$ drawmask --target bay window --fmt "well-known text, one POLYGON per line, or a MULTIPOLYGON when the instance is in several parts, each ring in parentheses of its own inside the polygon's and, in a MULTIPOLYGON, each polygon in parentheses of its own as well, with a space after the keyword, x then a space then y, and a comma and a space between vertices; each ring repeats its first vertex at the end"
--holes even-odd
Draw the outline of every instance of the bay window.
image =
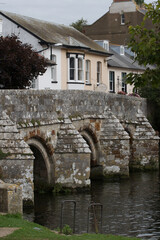
POLYGON ((69 53, 67 54, 68 60, 68 81, 76 81, 74 82, 82 81, 80 82, 84 81, 84 55, 80 54, 69 53))

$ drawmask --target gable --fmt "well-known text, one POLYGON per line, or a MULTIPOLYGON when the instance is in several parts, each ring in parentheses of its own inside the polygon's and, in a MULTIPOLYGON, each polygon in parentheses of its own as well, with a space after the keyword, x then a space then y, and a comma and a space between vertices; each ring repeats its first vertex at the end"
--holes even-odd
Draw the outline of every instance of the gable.
POLYGON ((70 47, 70 46, 80 48, 85 48, 89 50, 90 51, 95 51, 101 54, 103 54, 107 55, 107 52, 97 44, 86 36, 75 29, 71 27, 66 27, 68 26, 53 23, 29 17, 24 16, 17 14, 1 11, 0 13, 5 17, 16 24, 19 27, 31 34, 38 39, 42 43, 55 44, 59 44, 70 47))

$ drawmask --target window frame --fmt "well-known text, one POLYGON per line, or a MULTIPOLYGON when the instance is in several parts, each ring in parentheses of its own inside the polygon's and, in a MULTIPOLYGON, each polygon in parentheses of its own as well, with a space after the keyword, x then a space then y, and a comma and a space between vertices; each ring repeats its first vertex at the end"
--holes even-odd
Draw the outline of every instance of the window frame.
POLYGON ((128 74, 125 72, 121 72, 121 88, 123 92, 127 93, 127 85, 124 81, 124 77, 128 74))
POLYGON ((84 56, 83 54, 71 53, 67 53, 68 63, 68 82, 73 82, 73 83, 75 82, 80 83, 84 82, 84 56), (71 65, 71 59, 74 59, 74 65, 72 68, 71 65), (75 78, 71 79, 71 71, 73 71, 73 75, 74 77, 75 78), (81 61, 81 68, 79 64, 80 62, 78 61, 81 61), (81 76, 81 78, 78 77, 81 76))
MULTIPOLYGON (((51 83, 57 82, 57 65, 53 65, 51 67, 51 83)), ((52 59, 55 63, 56 64, 57 62, 57 56, 54 54, 51 55, 51 61, 52 59)))
POLYGON ((91 61, 87 59, 85 62, 85 80, 86 84, 90 84, 91 82, 91 61))
POLYGON ((102 81, 102 63, 103 62, 99 61, 97 63, 97 85, 99 85, 102 81))
POLYGON ((125 25, 125 16, 123 11, 121 14, 121 25, 125 25))
POLYGON ((115 71, 109 71, 109 92, 114 93, 115 93, 115 71), (112 84, 112 88, 111 86, 112 84))

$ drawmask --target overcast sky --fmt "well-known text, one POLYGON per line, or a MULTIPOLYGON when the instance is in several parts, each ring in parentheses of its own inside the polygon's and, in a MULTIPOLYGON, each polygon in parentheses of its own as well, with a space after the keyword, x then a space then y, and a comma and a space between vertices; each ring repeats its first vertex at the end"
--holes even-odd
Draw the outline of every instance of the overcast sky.
MULTIPOLYGON (((68 25, 83 17, 83 18, 87 20, 89 24, 91 24, 103 15, 109 10, 109 7, 113 1, 114 0, 0 0, 0 9, 6 11, 12 12, 32 17, 57 23, 62 24, 68 25)), ((151 0, 147 0, 144 2, 149 3, 154 2, 151 0)))

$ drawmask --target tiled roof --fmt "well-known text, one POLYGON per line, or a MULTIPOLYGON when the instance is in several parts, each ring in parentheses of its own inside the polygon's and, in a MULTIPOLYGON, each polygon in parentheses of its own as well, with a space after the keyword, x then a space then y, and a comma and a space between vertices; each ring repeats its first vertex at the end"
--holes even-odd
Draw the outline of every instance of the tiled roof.
POLYGON ((64 46, 81 48, 85 48, 89 50, 94 52, 98 52, 102 54, 108 55, 108 54, 105 49, 102 48, 92 40, 77 30, 72 27, 67 26, 41 20, 13 13, 2 11, 0 11, 1 14, 17 24, 18 25, 29 32, 33 35, 37 37, 40 41, 47 43, 54 44, 60 43, 64 46))
POLYGON ((124 55, 120 55, 120 52, 119 54, 116 47, 115 49, 115 47, 111 45, 110 48, 110 52, 113 54, 108 61, 108 66, 110 67, 114 67, 123 68, 127 69, 140 70, 144 71, 145 69, 145 67, 144 66, 140 66, 133 58, 133 55, 128 52, 130 51, 125 52, 125 54, 124 55))

